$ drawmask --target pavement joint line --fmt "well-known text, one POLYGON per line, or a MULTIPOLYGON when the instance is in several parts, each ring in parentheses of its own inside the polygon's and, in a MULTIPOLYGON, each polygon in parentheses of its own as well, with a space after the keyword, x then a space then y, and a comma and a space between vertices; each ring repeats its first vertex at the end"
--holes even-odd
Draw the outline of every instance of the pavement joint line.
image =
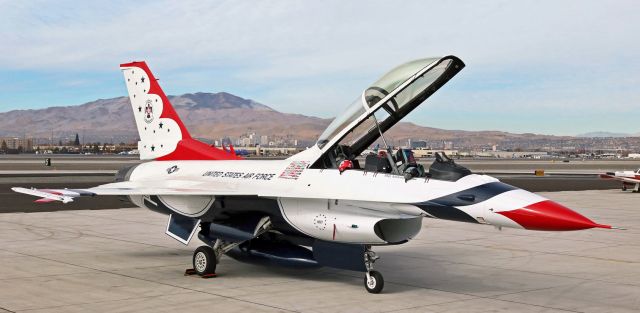
MULTIPOLYGON (((630 286, 635 287, 640 287, 640 285, 619 282, 601 279, 595 278, 590 278, 578 277, 567 275, 558 274, 550 273, 544 273, 524 270, 516 268, 484 265, 473 264, 469 263, 461 262, 450 261, 440 260, 434 260, 442 263, 463 265, 472 266, 495 269, 500 270, 507 270, 540 275, 546 275, 556 277, 567 278, 581 280, 584 282, 600 282, 610 284, 614 284, 630 286)), ((553 255, 557 253, 551 253, 539 252, 538 255, 553 255)), ((573 256, 573 255, 560 254, 560 255, 573 256)), ((630 262, 630 264, 635 264, 638 262, 630 262)), ((416 257, 409 257, 414 258, 421 259, 416 257)), ((591 259, 591 257, 583 257, 587 258, 591 259)), ((581 255, 576 257, 582 257, 581 255)))
MULTIPOLYGON (((395 309, 387 311, 384 311, 385 313, 396 312, 409 309, 425 308, 426 307, 435 306, 454 303, 461 302, 473 301, 481 299, 493 300, 498 301, 505 301, 501 299, 497 299, 487 296, 488 297, 478 296, 477 297, 465 299, 458 299, 439 303, 435 303, 415 306, 414 307, 395 309)), ((546 287, 544 288, 540 288, 534 289, 515 292, 502 294, 493 296, 501 296, 521 293, 535 291, 551 289, 556 287, 546 287)), ((550 308, 560 310, 571 312, 578 312, 564 309, 550 308)), ((539 305, 525 304, 526 305, 538 306, 539 305)))
MULTIPOLYGON (((569 239, 559 238, 551 236, 546 237, 540 238, 540 242, 544 242, 544 240, 552 239, 556 239, 574 241, 581 242, 594 243, 611 244, 611 242, 593 240, 579 239, 574 239, 576 238, 569 239)), ((514 236, 531 238, 531 237, 525 234, 504 234, 503 232, 502 236, 514 236)), ((465 240, 459 240, 462 242, 466 242, 470 240, 478 240, 476 239, 467 239, 465 240)), ((637 233, 630 232, 626 230, 625 229, 625 233, 630 233, 635 234, 637 233)), ((611 230, 596 230, 599 231, 613 231, 611 230)), ((468 243, 465 244, 473 245, 474 244, 468 243)), ((483 239, 487 239, 485 238, 480 238, 483 239)))
MULTIPOLYGON (((284 284, 295 282, 298 280, 289 279, 291 280, 286 280, 278 282, 270 283, 258 284, 233 287, 225 288, 231 290, 246 288, 249 287, 267 286, 284 284)), ((312 276, 318 273, 312 272, 308 273, 294 276, 298 278, 307 277, 308 277, 312 276)), ((272 292, 254 292, 254 294, 267 294, 272 292)), ((277 291, 275 293, 279 292, 281 291, 277 291)))
POLYGON ((107 239, 124 242, 131 243, 139 244, 152 247, 156 247, 168 249, 178 249, 175 247, 166 246, 154 244, 141 242, 129 240, 123 240, 125 239, 111 237, 107 235, 100 236, 92 234, 87 234, 87 235, 96 237, 97 238, 107 239))
MULTIPOLYGON (((531 255, 539 254, 544 255, 561 255, 581 258, 613 262, 632 264, 637 264, 638 262, 619 260, 604 258, 589 256, 579 255, 570 253, 573 251, 557 251, 553 252, 537 251, 526 250, 516 249, 509 249, 509 250, 525 252, 534 252, 536 253, 531 255)), ((609 244, 606 246, 607 248, 616 247, 627 246, 631 246, 635 247, 636 246, 640 247, 640 245, 632 244, 628 244, 609 244)), ((496 248, 493 246, 488 246, 469 244, 464 245, 479 246, 486 248, 496 248)), ((573 250, 576 251, 586 251, 594 249, 600 249, 598 248, 586 248, 579 250, 573 250)))
POLYGON ((528 306, 538 307, 548 309, 568 312, 577 313, 586 313, 583 311, 579 311, 561 308, 558 308, 540 305, 520 302, 508 300, 489 298, 491 297, 477 297, 479 298, 462 299, 458 300, 454 300, 446 302, 430 304, 412 307, 410 308, 396 309, 388 311, 384 311, 385 313, 396 312, 409 309, 425 308, 435 306, 453 303, 460 302, 466 302, 481 299, 492 300, 520 304, 528 306))
MULTIPOLYGON (((556 253, 559 255, 569 256, 578 258, 582 258, 596 260, 603 261, 620 263, 631 264, 639 264, 639 262, 628 261, 624 260, 618 260, 605 258, 590 256, 577 255, 568 253, 556 253)), ((618 246, 622 246, 624 245, 620 245, 618 246)), ((614 247, 619 247, 617 246, 616 246, 614 247)))
MULTIPOLYGON (((287 281, 283 281, 274 283, 259 284, 242 286, 226 288, 224 289, 230 290, 234 290, 251 287, 266 287, 270 286, 286 284, 290 283, 297 282, 297 280, 285 280, 287 281)), ((261 292, 251 291, 252 296, 253 295, 261 295, 276 294, 284 292, 280 290, 276 290, 278 291, 267 291, 261 292)), ((305 290, 322 289, 327 288, 322 286, 317 286, 319 287, 309 287, 305 288, 305 290)), ((311 274, 307 274, 309 275, 299 276, 301 277, 305 277, 313 275, 311 274)))
MULTIPOLYGON (((93 273, 91 272, 93 271, 90 270, 86 271, 82 271, 71 273, 52 274, 46 275, 27 276, 13 277, 8 277, 0 278, 0 281, 23 279, 41 278, 57 277, 74 275, 79 274, 84 274, 93 273)), ((25 256, 27 255, 23 256, 21 257, 27 257, 25 256)))
MULTIPOLYGON (((123 301, 138 299, 149 299, 163 297, 167 295, 157 295, 155 296, 143 296, 127 298, 119 299, 105 300, 90 302, 86 302, 70 304, 56 305, 53 306, 39 307, 23 309, 19 310, 21 312, 38 310, 49 309, 53 309, 60 308, 77 306, 88 305, 103 303, 123 301)), ((173 293, 179 295, 189 293, 190 291, 175 293, 173 293)))
MULTIPOLYGON (((160 245, 146 243, 128 240, 125 240, 120 238, 104 237, 110 235, 98 233, 104 236, 97 235, 80 231, 81 235, 79 238, 83 235, 96 237, 97 238, 107 239, 112 240, 139 244, 148 246, 164 248, 171 249, 175 249, 175 247, 162 246, 160 245)), ((43 228, 47 230, 59 231, 64 232, 73 232, 68 230, 63 230, 51 227, 43 226, 37 226, 43 228)), ((25 226, 36 226, 32 224, 24 224, 17 222, 13 223, 14 224, 25 226)), ((5 250, 9 252, 14 252, 9 250, 5 250)), ((94 226, 92 225, 84 225, 87 226, 94 226)))
MULTIPOLYGON (((91 216, 88 214, 83 214, 79 213, 84 211, 82 210, 70 210, 68 211, 64 211, 63 213, 75 216, 76 217, 90 217, 98 219, 101 219, 126 223, 142 224, 146 225, 157 226, 161 224, 151 222, 135 221, 120 219, 110 217, 102 216, 91 216)), ((105 210, 100 210, 103 211, 107 211, 105 210)), ((106 209, 109 210, 111 209, 106 209)), ((86 225, 89 226, 91 225, 86 225)))
MULTIPOLYGON (((494 298, 496 297, 504 295, 502 294, 490 296, 482 296, 461 292, 444 290, 436 288, 419 286, 415 285, 385 280, 385 284, 386 283, 422 289, 433 290, 449 293, 463 295, 471 297, 477 299, 488 299, 498 301, 521 304, 549 309, 560 310, 568 312, 581 313, 585 313, 582 311, 578 311, 560 308, 546 306, 516 301, 512 300, 500 299, 494 298)), ((537 289, 531 290, 525 290, 519 292, 527 292, 536 291, 537 289)), ((560 286, 555 286, 553 287, 547 287, 540 289, 554 288, 560 286)), ((346 276, 355 277, 350 275, 344 275, 346 276)), ((437 305, 436 303, 431 305, 437 305)), ((469 300, 474 300, 472 299, 466 299, 469 300)), ((428 304, 424 306, 429 306, 428 304)))
POLYGON ((241 299, 234 297, 200 290, 167 283, 163 282, 155 281, 150 279, 146 279, 112 271, 95 268, 83 265, 75 264, 58 260, 52 259, 24 253, 19 253, 24 255, 59 263, 78 267, 93 270, 99 272, 133 279, 143 281, 154 283, 171 287, 195 292, 217 296, 222 297, 228 299, 249 303, 257 305, 290 312, 300 312, 297 311, 270 305, 248 300, 241 299))
MULTIPOLYGON (((80 213, 85 211, 83 210, 70 210, 68 211, 64 211, 65 215, 66 214, 77 216, 86 217, 89 215, 80 213)), ((98 216, 98 218, 122 222, 134 223, 130 220, 127 220, 110 217, 102 216, 98 216)), ((155 223, 143 222, 135 221, 136 224, 142 224, 156 226, 159 225, 155 223)), ((121 208, 124 209, 136 209, 134 208, 121 208)), ((115 210, 122 210, 120 209, 112 209, 115 210)))
POLYGON ((16 311, 13 311, 5 308, 1 306, 0 305, 0 310, 4 310, 4 311, 12 313, 16 313, 16 311))
MULTIPOLYGON (((574 241, 590 243, 599 243, 603 244, 607 247, 628 246, 635 246, 640 247, 640 245, 631 243, 627 243, 619 244, 621 243, 603 242, 594 241, 578 240, 569 240, 574 241)), ((489 245, 474 243, 470 243, 460 242, 460 244, 464 245, 488 248, 496 248, 496 245, 489 245)), ((555 252, 558 253, 564 253, 574 251, 580 251, 592 249, 597 249, 590 246, 590 248, 586 248, 579 250, 568 250, 555 252)), ((501 248, 501 249, 517 251, 532 251, 530 250, 526 250, 515 248, 501 248)), ((536 251, 539 252, 544 252, 542 251, 536 251)), ((552 238, 549 240, 553 240, 552 238)))

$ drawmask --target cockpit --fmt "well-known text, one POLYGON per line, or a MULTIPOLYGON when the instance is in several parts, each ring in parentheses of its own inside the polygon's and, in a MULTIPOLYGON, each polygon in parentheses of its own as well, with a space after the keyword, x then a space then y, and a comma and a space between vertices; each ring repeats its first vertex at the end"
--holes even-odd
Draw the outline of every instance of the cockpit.
MULTIPOLYGON (((350 166, 355 169, 383 172, 407 176, 409 172, 414 178, 430 174, 416 163, 410 149, 392 149, 385 140, 384 133, 406 116, 434 93, 465 66, 461 60, 453 55, 440 58, 426 58, 408 62, 393 69, 384 75, 370 86, 348 107, 344 113, 335 118, 318 139, 317 144, 323 155, 310 167, 315 168, 343 168, 343 161, 349 161, 345 168, 350 166), (385 146, 377 152, 365 156, 363 166, 357 158, 366 150, 372 147, 376 142, 385 146)), ((435 164, 456 164, 444 155, 438 155, 435 164)), ((448 167, 439 166, 443 169, 448 167)))

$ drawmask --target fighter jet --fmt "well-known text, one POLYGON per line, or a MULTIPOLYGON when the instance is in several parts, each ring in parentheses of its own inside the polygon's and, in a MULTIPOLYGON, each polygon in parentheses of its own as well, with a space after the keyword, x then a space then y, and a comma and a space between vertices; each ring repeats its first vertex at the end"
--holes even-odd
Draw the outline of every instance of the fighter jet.
POLYGON ((625 191, 627 190, 629 186, 633 186, 632 192, 636 193, 640 191, 640 168, 636 171, 624 171, 608 172, 604 174, 599 174, 600 178, 605 179, 612 179, 617 180, 622 182, 622 190, 625 191))
POLYGON ((441 153, 429 167, 416 163, 410 150, 402 149, 393 150, 387 143, 384 134, 426 100, 466 66, 455 55, 414 60, 396 67, 365 89, 342 115, 337 116, 311 147, 284 160, 255 160, 243 159, 230 151, 213 147, 193 139, 144 61, 121 64, 140 138, 138 146, 142 163, 119 171, 113 183, 85 189, 41 189, 13 188, 14 191, 41 197, 40 201, 70 202, 77 197, 112 195, 126 196, 137 206, 167 215, 166 234, 187 245, 195 235, 205 244, 195 250, 192 259, 194 273, 206 277, 215 274, 220 259, 224 254, 236 258, 257 258, 278 264, 324 266, 363 272, 367 292, 380 293, 384 285, 383 275, 373 269, 379 257, 372 249, 377 246, 404 244, 421 232, 423 218, 442 219, 484 225, 543 231, 564 231, 613 227, 597 223, 562 205, 535 194, 507 184, 487 175, 475 174, 441 153), (360 155, 378 144, 378 152, 360 155))

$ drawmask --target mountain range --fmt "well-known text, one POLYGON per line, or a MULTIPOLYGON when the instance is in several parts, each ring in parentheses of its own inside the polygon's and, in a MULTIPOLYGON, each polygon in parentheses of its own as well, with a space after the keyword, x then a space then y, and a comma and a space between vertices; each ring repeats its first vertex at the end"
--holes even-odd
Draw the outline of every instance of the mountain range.
POLYGON ((640 136, 640 133, 635 134, 625 133, 619 133, 600 131, 598 132, 592 132, 576 135, 576 137, 595 138, 614 138, 629 137, 640 136))
MULTIPOLYGON (((295 138, 304 143, 312 143, 332 120, 329 119, 279 112, 266 105, 223 92, 218 93, 196 93, 168 97, 187 127, 194 137, 213 139, 225 136, 236 137, 249 132, 255 132, 260 135, 295 138)), ((85 137, 85 141, 134 141, 137 137, 133 116, 128 97, 120 97, 109 99, 101 99, 77 106, 51 107, 43 109, 15 110, 0 114, 0 136, 29 136, 37 138, 67 138, 79 133, 85 137)), ((548 142, 576 139, 576 137, 541 135, 528 133, 519 134, 497 131, 475 131, 447 130, 421 126, 408 122, 401 122, 389 131, 388 137, 396 143, 404 142, 408 139, 427 139, 431 141, 453 141, 457 146, 500 145, 507 145, 523 141, 548 142)))

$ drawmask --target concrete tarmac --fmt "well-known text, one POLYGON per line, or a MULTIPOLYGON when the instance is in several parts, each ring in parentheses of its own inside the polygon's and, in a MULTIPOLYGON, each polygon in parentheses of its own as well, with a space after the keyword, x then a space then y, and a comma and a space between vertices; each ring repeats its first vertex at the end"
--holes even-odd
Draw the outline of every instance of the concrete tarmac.
POLYGON ((640 312, 640 213, 637 195, 616 190, 541 193, 572 208, 597 222, 628 228, 624 231, 599 229, 571 232, 540 232, 510 229, 497 230, 490 226, 424 219, 422 232, 414 240, 404 245, 374 248, 381 257, 376 266, 386 279, 384 294, 372 295, 363 290, 363 274, 326 268, 312 269, 289 269, 241 263, 224 256, 218 268, 219 277, 208 279, 182 275, 190 267, 192 252, 200 243, 196 238, 187 248, 164 234, 167 217, 142 209, 64 211, 40 213, 7 213, 0 216, 0 312, 338 312, 640 312))

